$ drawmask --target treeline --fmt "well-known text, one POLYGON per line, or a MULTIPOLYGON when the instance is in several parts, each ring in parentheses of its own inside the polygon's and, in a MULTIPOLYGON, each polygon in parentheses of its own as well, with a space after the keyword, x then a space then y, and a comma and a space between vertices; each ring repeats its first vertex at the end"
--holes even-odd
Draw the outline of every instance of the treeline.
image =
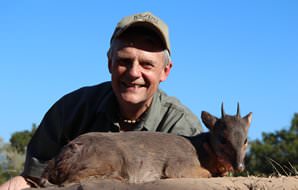
MULTIPOLYGON (((298 113, 295 113, 288 129, 283 129, 270 133, 262 133, 262 140, 254 140, 249 143, 249 148, 246 159, 246 172, 241 175, 255 175, 259 176, 278 175, 298 175, 298 113)), ((37 129, 36 124, 33 124, 31 130, 16 132, 11 136, 9 143, 4 143, 0 137, 0 184, 12 177, 18 175, 22 171, 24 163, 27 144, 36 130, 37 129)))
POLYGON ((280 175, 285 175, 287 176, 298 175, 298 113, 295 113, 290 126, 288 129, 282 129, 278 131, 271 133, 262 133, 262 140, 255 140, 250 142, 250 146, 249 151, 246 158, 246 165, 248 174, 255 175, 273 175, 271 174, 280 175))
POLYGON ((26 147, 33 135, 37 128, 36 124, 33 124, 31 130, 26 130, 13 133, 11 137, 10 138, 9 143, 4 143, 2 139, 0 137, 0 184, 1 184, 9 179, 14 176, 18 175, 22 172, 24 164, 26 149, 26 147))

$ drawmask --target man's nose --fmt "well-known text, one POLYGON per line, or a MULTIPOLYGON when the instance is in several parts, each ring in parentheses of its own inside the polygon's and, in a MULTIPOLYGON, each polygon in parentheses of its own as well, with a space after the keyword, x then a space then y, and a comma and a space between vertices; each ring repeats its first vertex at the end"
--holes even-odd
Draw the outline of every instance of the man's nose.
POLYGON ((131 77, 137 78, 141 76, 141 70, 140 66, 137 62, 133 62, 135 63, 132 63, 128 69, 130 70, 128 72, 131 77))

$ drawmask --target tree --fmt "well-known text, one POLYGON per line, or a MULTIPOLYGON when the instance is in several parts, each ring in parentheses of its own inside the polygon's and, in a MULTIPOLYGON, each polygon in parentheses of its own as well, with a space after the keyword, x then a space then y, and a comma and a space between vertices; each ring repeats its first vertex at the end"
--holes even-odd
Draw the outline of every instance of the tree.
POLYGON ((12 177, 18 175, 19 175, 23 168, 25 159, 25 153, 27 145, 37 128, 35 124, 33 124, 32 127, 31 131, 26 130, 20 132, 16 132, 12 135, 10 139, 10 143, 6 144, 0 138, 0 184, 12 177))
POLYGON ((275 173, 281 175, 298 175, 297 168, 298 170, 298 140, 297 136, 298 132, 298 113, 295 113, 293 118, 289 129, 284 129, 271 133, 262 133, 262 140, 255 140, 250 143, 250 150, 247 156, 247 162, 246 164, 248 172, 251 174, 259 175, 260 174, 271 175, 275 173))
POLYGON ((8 179, 4 172, 5 171, 6 159, 6 154, 4 153, 5 145, 2 138, 0 138, 0 184, 1 184, 7 180, 8 179))
POLYGON ((31 131, 27 130, 22 131, 13 133, 10 139, 10 143, 13 148, 19 153, 25 153, 25 148, 26 150, 27 145, 32 137, 36 130, 37 129, 36 124, 32 124, 32 126, 31 131))

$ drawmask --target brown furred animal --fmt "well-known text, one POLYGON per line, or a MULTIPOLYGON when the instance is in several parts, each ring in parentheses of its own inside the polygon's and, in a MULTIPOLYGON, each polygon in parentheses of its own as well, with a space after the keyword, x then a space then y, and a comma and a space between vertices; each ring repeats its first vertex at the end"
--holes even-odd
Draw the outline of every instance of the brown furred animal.
POLYGON ((200 134, 199 136, 189 137, 190 140, 196 149, 201 164, 203 168, 207 169, 213 177, 220 176, 225 176, 230 172, 234 172, 235 170, 239 172, 244 170, 244 160, 248 143, 247 134, 248 136, 248 130, 251 123, 252 116, 252 112, 248 113, 243 119, 240 115, 240 107, 238 102, 237 109, 237 114, 233 116, 226 114, 224 110, 223 103, 221 109, 222 117, 218 118, 212 115, 207 112, 203 111, 201 115, 202 120, 205 125, 209 130, 209 132, 200 134))
POLYGON ((141 183, 166 178, 195 178, 215 176, 223 176, 231 171, 244 169, 243 161, 247 144, 247 133, 251 120, 252 112, 241 119, 238 105, 237 115, 231 116, 225 114, 222 106, 222 118, 219 119, 204 111, 202 113, 202 119, 204 123, 210 131, 193 137, 185 137, 172 134, 152 132, 136 132, 114 133, 106 133, 94 132, 81 135, 72 141, 63 148, 59 155, 50 161, 43 175, 43 179, 47 180, 54 184, 63 185, 68 183, 77 182, 92 177, 103 179, 117 179, 131 183, 141 183))

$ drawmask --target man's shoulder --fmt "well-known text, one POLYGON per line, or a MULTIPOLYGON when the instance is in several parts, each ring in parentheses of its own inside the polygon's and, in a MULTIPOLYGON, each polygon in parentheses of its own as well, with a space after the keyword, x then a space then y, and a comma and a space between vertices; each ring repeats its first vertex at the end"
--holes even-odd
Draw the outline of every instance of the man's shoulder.
POLYGON ((165 92, 160 89, 159 89, 158 93, 158 97, 160 101, 162 107, 165 107, 170 109, 174 109, 180 112, 191 112, 188 107, 187 107, 180 102, 176 97, 172 96, 168 96, 165 92))
MULTIPOLYGON (((198 133, 203 130, 202 129, 200 122, 197 116, 186 106, 180 102, 177 98, 172 96, 168 96, 166 93, 161 90, 159 90, 157 94, 158 99, 157 100, 158 104, 160 104, 161 111, 157 113, 162 114, 165 121, 164 123, 167 123, 171 125, 169 126, 176 126, 170 130, 174 133, 188 135, 186 136, 193 135, 198 133)), ((158 107, 158 105, 155 106, 158 107)))
POLYGON ((105 82, 100 84, 89 86, 82 87, 69 93, 65 95, 56 103, 61 104, 65 106, 69 106, 73 107, 75 105, 77 106, 89 104, 88 105, 96 104, 100 101, 104 99, 108 94, 112 93, 112 89, 111 84, 110 82, 105 82))
POLYGON ((84 98, 99 97, 104 95, 112 91, 111 82, 104 82, 96 85, 88 86, 86 86, 82 87, 69 93, 62 97, 65 99, 70 99, 75 98, 73 99, 80 98, 84 98))

